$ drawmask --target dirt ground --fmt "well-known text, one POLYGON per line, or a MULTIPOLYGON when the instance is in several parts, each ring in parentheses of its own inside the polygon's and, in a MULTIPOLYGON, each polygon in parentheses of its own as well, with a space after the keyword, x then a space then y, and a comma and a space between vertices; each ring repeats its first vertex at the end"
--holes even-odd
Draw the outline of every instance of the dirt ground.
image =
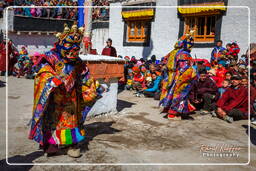
MULTIPOLYGON (((184 170, 214 170, 218 169, 225 170, 255 170, 256 160, 256 127, 251 126, 251 135, 250 144, 251 149, 250 164, 246 165, 249 160, 248 155, 248 124, 247 120, 239 121, 230 124, 211 116, 195 114, 191 116, 195 119, 193 120, 170 121, 163 118, 163 115, 159 114, 158 101, 148 98, 143 98, 135 97, 131 91, 123 91, 118 94, 118 104, 117 108, 118 112, 114 115, 106 115, 90 119, 85 122, 86 140, 81 146, 83 153, 83 157, 75 159, 70 158, 66 155, 62 155, 51 157, 46 157, 38 148, 38 144, 32 141, 27 139, 29 128, 28 124, 32 114, 33 94, 33 80, 19 79, 13 77, 9 77, 8 90, 8 115, 8 135, 6 135, 5 109, 6 103, 6 94, 7 87, 0 88, 1 127, 0 131, 1 135, 0 140, 0 170, 83 170, 146 170, 175 170, 179 169, 184 170), (239 156, 225 157, 212 157, 206 156, 202 151, 204 146, 213 147, 217 147, 222 150, 225 147, 238 147, 232 154, 239 156), (6 163, 6 136, 8 136, 8 162, 13 164, 18 163, 77 163, 73 166, 55 166, 51 165, 45 166, 41 165, 37 166, 8 166, 6 163), (159 166, 160 164, 168 164, 203 163, 226 163, 241 164, 234 166, 159 166), (106 163, 110 165, 103 165, 99 166, 93 165, 88 166, 82 165, 78 165, 81 163, 106 163), (139 165, 153 163, 158 164, 158 166, 140 166, 139 165), (112 165, 117 162, 119 165, 112 165), (126 164, 134 164, 130 166, 126 164)), ((4 77, 0 77, 0 80, 4 80, 4 77)), ((223 154, 228 152, 222 151, 223 154)))

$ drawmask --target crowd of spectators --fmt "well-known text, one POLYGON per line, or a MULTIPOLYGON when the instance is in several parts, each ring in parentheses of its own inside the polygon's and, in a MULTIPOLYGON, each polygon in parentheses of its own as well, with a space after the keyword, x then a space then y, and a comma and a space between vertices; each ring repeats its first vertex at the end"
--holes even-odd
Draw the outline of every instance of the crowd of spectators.
POLYGON ((5 7, 14 5, 14 0, 0 0, 0 18, 4 17, 3 16, 3 11, 5 7))
POLYGON ((69 0, 16 0, 15 3, 15 5, 20 6, 33 6, 56 6, 62 8, 16 8, 15 11, 15 15, 21 15, 31 17, 39 17, 65 19, 69 19, 76 20, 78 15, 78 11, 77 8, 65 8, 61 7, 61 6, 78 6, 77 1, 69 0))
MULTIPOLYGON (((255 121, 256 98, 256 44, 253 45, 255 50, 248 54, 242 55, 238 60, 238 56, 240 49, 236 42, 230 43, 227 44, 226 48, 222 47, 222 41, 218 41, 217 46, 213 49, 212 56, 209 60, 201 59, 194 59, 193 67, 197 73, 197 78, 195 82, 193 82, 189 95, 189 102, 194 105, 199 113, 203 115, 210 114, 214 117, 218 117, 230 123, 236 120, 247 119, 249 111, 248 108, 248 89, 250 85, 251 97, 251 119, 255 121), (251 82, 248 81, 248 72, 249 68, 251 72, 251 82), (216 49, 221 49, 223 50, 216 51, 216 49), (250 59, 250 67, 248 64, 250 59)), ((120 86, 127 90, 134 91, 135 96, 140 97, 152 97, 156 100, 160 99, 163 80, 168 77, 168 70, 166 65, 168 60, 165 56, 160 60, 156 60, 156 56, 154 54, 150 60, 136 59, 135 56, 130 57, 126 56, 123 58, 126 60, 125 69, 125 80, 120 81, 120 86)))
MULTIPOLYGON (((76 20, 78 16, 78 10, 75 8, 23 8, 16 8, 15 11, 15 15, 19 15, 31 17, 35 17, 54 18, 59 18, 76 20)), ((0 17, 3 17, 3 9, 7 6, 15 5, 18 6, 71 6, 77 6, 78 2, 74 0, 14 0, 6 0, 4 1, 0 1, 0 17)), ((109 4, 108 0, 93 0, 91 5, 96 6, 96 7, 92 9, 92 19, 95 20, 102 20, 104 21, 109 19, 109 7, 108 9, 109 4), (100 6, 105 6, 103 7, 98 7, 100 6)))
MULTIPOLYGON (((204 115, 208 114, 219 118, 231 123, 236 120, 247 119, 247 118, 252 119, 252 123, 255 123, 256 113, 256 44, 251 44, 250 51, 238 58, 240 49, 237 43, 228 43, 226 48, 222 47, 222 41, 218 41, 217 46, 213 49, 211 58, 209 60, 203 59, 192 59, 193 67, 197 74, 195 82, 191 82, 191 87, 188 98, 190 102, 200 114, 204 115), (248 109, 248 93, 250 90, 250 109, 248 109), (248 78, 251 78, 249 83, 248 78)), ((150 59, 146 60, 142 58, 138 59, 134 56, 131 57, 125 56, 125 78, 119 81, 119 88, 125 89, 129 91, 133 91, 136 97, 150 97, 160 101, 163 83, 167 79, 168 81, 168 69, 167 65, 168 59, 168 55, 158 60, 156 56, 152 55, 150 59)), ((11 74, 18 77, 33 78, 36 73, 33 72, 33 66, 37 59, 42 54, 36 53, 30 56, 24 46, 18 54, 16 62, 12 68, 11 74)), ((120 54, 118 58, 123 58, 120 54)), ((108 46, 112 47, 110 43, 108 46)))
MULTIPOLYGON (((99 8, 101 7, 95 7, 94 9, 93 7, 92 15, 92 19, 95 20, 108 20, 109 18, 109 8, 107 7, 99 8)), ((92 3, 93 6, 109 6, 109 4, 108 0, 93 0, 92 3)))

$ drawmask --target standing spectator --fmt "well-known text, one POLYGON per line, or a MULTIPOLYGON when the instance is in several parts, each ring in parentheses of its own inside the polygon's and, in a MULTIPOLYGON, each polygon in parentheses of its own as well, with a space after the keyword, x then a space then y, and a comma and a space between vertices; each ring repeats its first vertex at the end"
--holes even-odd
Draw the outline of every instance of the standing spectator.
POLYGON ((221 56, 222 56, 224 51, 225 51, 225 48, 221 45, 223 44, 222 40, 218 40, 216 45, 213 50, 212 50, 210 63, 212 64, 216 64, 221 56))
POLYGON ((102 54, 103 55, 115 57, 117 57, 116 49, 112 46, 112 39, 109 38, 106 42, 107 46, 103 49, 102 54))

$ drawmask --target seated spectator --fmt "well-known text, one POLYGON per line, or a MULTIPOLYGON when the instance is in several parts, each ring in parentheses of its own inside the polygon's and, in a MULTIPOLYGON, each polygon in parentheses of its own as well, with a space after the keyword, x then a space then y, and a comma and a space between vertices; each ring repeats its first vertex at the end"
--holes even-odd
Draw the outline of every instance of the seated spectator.
POLYGON ((245 87, 241 85, 241 77, 237 75, 233 75, 231 79, 232 83, 232 86, 226 90, 226 91, 222 96, 217 102, 217 115, 221 118, 225 120, 230 123, 234 121, 235 120, 247 119, 248 117, 248 88, 245 87))
POLYGON ((196 62, 197 64, 197 72, 200 73, 201 71, 206 69, 206 67, 204 65, 204 61, 200 61, 196 62))
POLYGON ((153 84, 152 88, 145 89, 143 92, 144 96, 147 97, 154 97, 155 100, 159 100, 160 98, 160 87, 162 79, 162 76, 159 76, 155 73, 150 74, 152 75, 153 84))
POLYGON ((189 97, 189 98, 193 105, 194 104, 197 109, 201 109, 201 114, 207 114, 214 109, 212 105, 212 103, 215 99, 217 95, 217 87, 215 82, 211 79, 209 77, 207 74, 206 70, 202 70, 199 74, 199 80, 197 80, 193 83, 189 97))
POLYGON ((230 55, 232 57, 231 62, 232 63, 236 63, 238 58, 238 55, 240 51, 240 49, 237 43, 236 42, 232 42, 234 43, 228 44, 228 49, 227 47, 228 53, 227 51, 226 55, 230 55))
POLYGON ((158 70, 155 64, 150 64, 149 67, 150 72, 152 73, 156 73, 158 76, 161 75, 161 72, 160 72, 158 67, 158 70))
POLYGON ((232 73, 230 74, 233 75, 239 75, 240 73, 239 74, 239 69, 238 65, 234 64, 236 65, 231 65, 229 68, 228 72, 232 73))
POLYGON ((230 72, 226 72, 225 76, 225 80, 231 80, 232 74, 230 72))
POLYGON ((131 61, 133 64, 134 65, 138 64, 137 63, 136 57, 134 56, 131 57, 131 61))
POLYGON ((207 71, 208 75, 208 77, 214 81, 216 83, 218 79, 217 79, 216 75, 216 71, 213 69, 209 69, 211 70, 207 71))
POLYGON ((21 55, 28 55, 28 53, 25 46, 22 46, 21 51, 18 53, 21 55))
POLYGON ((245 65, 241 65, 238 67, 239 75, 243 77, 248 77, 248 72, 247 74, 248 71, 246 66, 245 65))
POLYGON ((230 87, 231 83, 231 81, 226 79, 226 80, 223 81, 222 86, 223 87, 218 88, 218 91, 219 95, 218 99, 221 98, 224 93, 225 91, 226 93, 226 90, 230 87))
POLYGON ((132 70, 133 70, 133 87, 136 91, 136 93, 135 93, 137 97, 141 97, 139 96, 141 95, 143 90, 145 87, 143 87, 144 80, 144 76, 141 73, 139 68, 135 66, 132 70))
POLYGON ((133 88, 133 73, 132 69, 128 69, 128 74, 126 78, 127 81, 125 87, 126 90, 132 90, 133 88))
POLYGON ((219 61, 218 64, 218 68, 216 70, 216 76, 217 78, 216 83, 217 87, 221 87, 222 85, 223 80, 225 79, 225 75, 227 71, 225 67, 226 63, 225 65, 225 61, 219 61))
MULTIPOLYGON (((32 8, 31 7, 30 12, 33 17, 36 17, 37 16, 36 12, 36 8, 32 8)), ((34 7, 36 5, 31 5, 34 7)))
POLYGON ((247 88, 248 86, 248 77, 242 77, 241 84, 243 86, 247 88))
POLYGON ((141 65, 140 68, 140 70, 145 79, 144 84, 144 86, 149 87, 147 88, 152 87, 151 83, 152 85, 152 77, 150 71, 147 70, 145 66, 146 65, 141 65))

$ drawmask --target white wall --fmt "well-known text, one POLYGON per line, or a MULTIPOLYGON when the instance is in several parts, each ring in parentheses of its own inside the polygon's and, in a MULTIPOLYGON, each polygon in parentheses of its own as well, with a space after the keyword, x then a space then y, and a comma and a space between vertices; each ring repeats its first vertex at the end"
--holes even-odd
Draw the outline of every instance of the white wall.
MULTIPOLYGON (((152 24, 152 29, 151 36, 153 44, 153 49, 151 55, 155 54, 157 57, 159 59, 164 56, 172 50, 174 45, 178 38, 179 26, 179 19, 177 15, 177 7, 163 8, 159 7, 161 8, 156 8, 155 19, 155 20, 152 24)), ((176 6, 177 4, 177 0, 168 0, 170 1, 162 0, 157 0, 156 3, 157 6, 176 6)))
MULTIPOLYGON (((241 50, 239 56, 240 56, 245 53, 248 47, 248 42, 249 36, 248 32, 249 28, 248 17, 248 9, 246 8, 228 8, 225 16, 223 16, 221 32, 221 38, 225 44, 236 40, 239 45, 241 50)), ((232 2, 234 1, 229 1, 232 2)))
POLYGON ((103 49, 106 45, 105 41, 106 43, 106 41, 109 37, 109 29, 107 28, 102 28, 100 29, 93 29, 92 32, 92 47, 93 49, 97 49, 98 54, 102 54, 101 53, 103 49))
MULTIPOLYGON (((144 56, 150 56, 154 54, 156 55, 158 59, 159 59, 173 49, 173 46, 177 40, 178 36, 179 28, 179 20, 177 16, 177 8, 157 8, 155 15, 155 20, 152 24, 151 28, 151 40, 150 47, 143 47, 129 46, 123 47, 123 36, 124 24, 122 20, 121 13, 121 8, 110 8, 110 26, 109 35, 113 40, 113 45, 117 48, 118 54, 131 56, 135 55, 138 59, 144 56)), ((233 41, 237 41, 241 48, 240 56, 245 53, 248 47, 248 12, 247 8, 228 8, 226 15, 223 16, 221 32, 221 38, 225 44, 233 41)), ((253 0, 248 0, 244 1, 238 0, 228 0, 228 6, 240 6, 242 5, 251 7, 251 42, 256 42, 256 7, 253 6, 253 0)), ((212 48, 193 48, 191 55, 194 57, 201 58, 210 59, 210 56, 212 48)), ((157 0, 156 2, 157 6, 177 6, 177 0, 157 0)), ((111 6, 121 6, 121 3, 112 3, 111 6)))
MULTIPOLYGON (((117 53, 123 56, 136 56, 137 59, 144 57, 149 57, 153 54, 160 58, 166 55, 172 48, 174 44, 177 39, 179 22, 177 15, 177 9, 175 8, 170 9, 162 8, 156 8, 155 19, 152 23, 151 28, 151 39, 149 47, 135 46, 127 46, 123 47, 123 39, 124 23, 122 20, 121 11, 123 10, 120 8, 110 8, 110 24, 109 35, 113 41, 113 46, 117 48, 117 53), (167 18, 166 16, 172 16, 167 18)), ((167 1, 162 0, 157 1, 157 5, 177 5, 177 0, 167 1)), ((112 3, 111 6, 121 6, 121 3, 112 3)))

